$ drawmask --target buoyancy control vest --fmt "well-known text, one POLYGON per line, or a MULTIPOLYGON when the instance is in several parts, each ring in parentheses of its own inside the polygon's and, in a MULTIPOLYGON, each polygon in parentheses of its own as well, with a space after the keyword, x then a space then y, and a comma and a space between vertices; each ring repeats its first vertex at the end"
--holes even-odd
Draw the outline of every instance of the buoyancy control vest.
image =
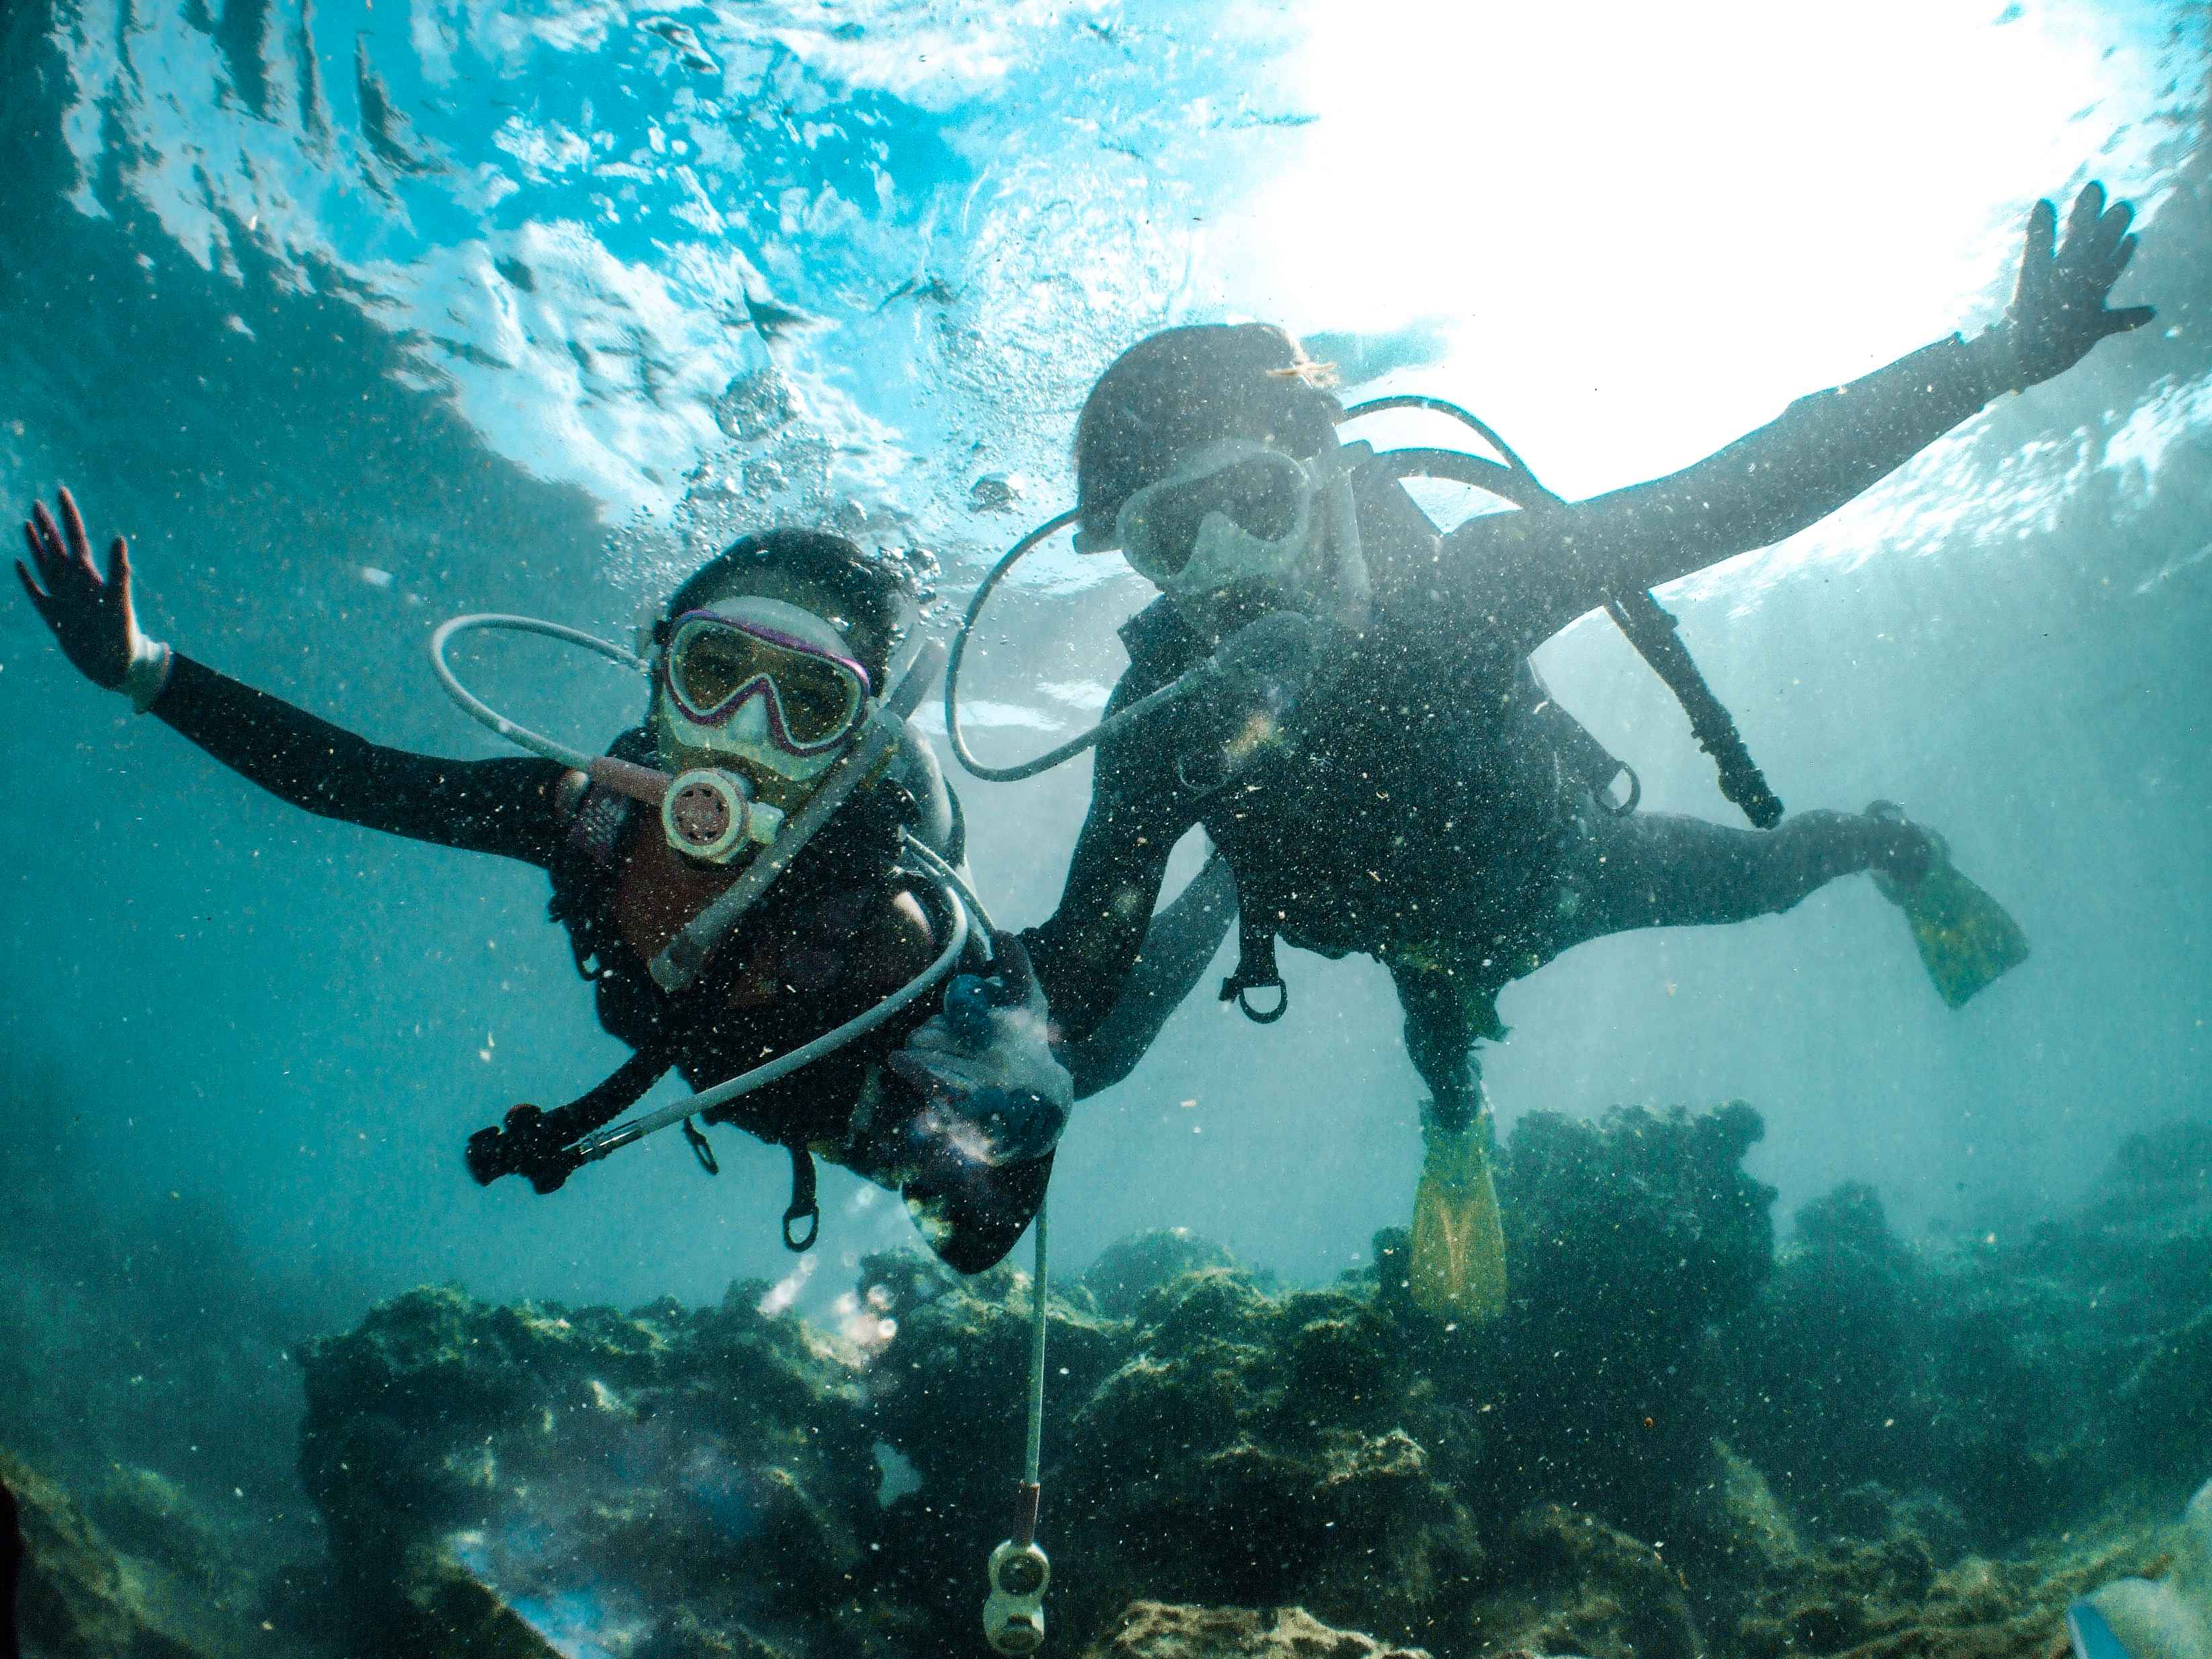
MULTIPOLYGON (((876 995, 848 983, 861 964, 836 945, 868 926, 901 891, 900 857, 908 835, 957 867, 963 856, 964 829, 957 806, 929 749, 908 730, 884 775, 856 793, 837 813, 836 831, 809 844, 697 980, 677 994, 663 990, 623 929, 623 874, 638 837, 657 853, 659 829, 629 795, 593 785, 578 803, 552 864, 549 916, 564 927, 579 974, 592 983, 600 1025, 634 1051, 630 1059, 583 1097, 549 1112, 517 1107, 503 1127, 471 1138, 469 1160, 479 1180, 521 1172, 541 1193, 556 1189, 574 1167, 562 1151, 631 1108, 672 1067, 695 1088, 707 1088, 772 1054, 797 1049, 876 995), (742 1052, 732 1047, 716 1017, 728 1014, 739 978, 752 969, 763 950, 776 951, 781 995, 744 1011, 742 1052)), ((865 1041, 826 1054, 783 1082, 749 1094, 708 1115, 791 1152, 793 1195, 784 1218, 785 1243, 795 1250, 811 1245, 817 1218, 811 1148, 844 1146, 849 1114, 872 1067, 925 1015, 921 1010, 865 1041)), ((623 734, 607 751, 617 758, 649 764, 655 750, 651 735, 641 727, 623 734)), ((686 1136, 704 1170, 718 1169, 704 1135, 687 1121, 686 1136)))
MULTIPOLYGON (((1102 760, 1099 787, 1170 788, 1228 862, 1236 883, 1239 916, 1239 960, 1218 993, 1257 1023, 1273 1023, 1287 1007, 1276 956, 1278 937, 1329 958, 1407 943, 1407 929, 1443 924, 1448 872, 1404 880, 1408 839, 1420 858, 1435 855, 1435 842, 1412 830, 1417 820, 1460 824, 1455 845, 1475 839, 1515 869, 1532 863, 1577 793, 1621 813, 1638 804, 1635 776, 1547 690, 1526 660, 1517 664, 1504 704, 1486 695, 1473 707, 1435 709, 1457 744, 1457 757, 1438 747, 1436 723, 1405 720, 1395 696, 1359 730, 1338 731, 1344 712, 1324 686, 1315 708, 1268 708, 1260 716, 1233 696, 1192 699, 1125 738, 1145 758, 1129 769, 1102 760), (1506 802, 1525 825, 1484 824, 1490 800, 1506 802), (1274 740, 1254 746, 1246 734, 1264 721, 1274 740), (1369 872, 1375 884, 1342 878, 1353 868, 1369 872), (1428 763, 1408 765, 1407 750, 1419 751, 1428 763)), ((1205 655, 1206 644, 1161 599, 1122 626, 1133 691, 1172 679, 1205 655)), ((1364 686, 1370 682, 1356 657, 1345 673, 1364 686)), ((1399 654, 1384 647, 1380 660, 1395 665, 1399 654)))

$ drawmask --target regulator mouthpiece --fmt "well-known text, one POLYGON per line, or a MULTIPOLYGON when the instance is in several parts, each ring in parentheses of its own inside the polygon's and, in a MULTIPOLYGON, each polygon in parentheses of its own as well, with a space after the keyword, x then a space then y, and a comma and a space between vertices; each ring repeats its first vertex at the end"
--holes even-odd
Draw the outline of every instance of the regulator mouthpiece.
POLYGON ((757 801, 743 777, 718 769, 702 768, 684 771, 671 781, 660 801, 661 822, 668 843, 684 854, 707 863, 728 863, 755 844, 766 845, 775 841, 785 817, 778 809, 757 801))
POLYGON ((1042 1648, 1046 1636, 1042 1600, 1049 1581, 1049 1564, 1044 1551, 1034 1542, 1018 1543, 1011 1539, 1000 1544, 990 1557, 988 1572, 992 1589, 982 1612, 987 1640, 997 1653, 1011 1656, 1032 1656, 1042 1648))

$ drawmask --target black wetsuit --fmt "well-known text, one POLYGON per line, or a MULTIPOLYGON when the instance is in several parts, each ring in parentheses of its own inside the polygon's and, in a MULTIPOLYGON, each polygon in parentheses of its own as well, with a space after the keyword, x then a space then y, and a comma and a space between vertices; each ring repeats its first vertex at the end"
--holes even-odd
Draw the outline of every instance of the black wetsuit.
MULTIPOLYGON (((507 857, 546 869, 556 879, 554 916, 568 927, 580 967, 596 981, 600 1021, 649 1063, 632 1066, 638 1093, 671 1065, 696 1088, 707 1088, 844 1023, 884 995, 882 962, 846 944, 906 889, 894 870, 902 810, 878 784, 842 809, 836 830, 809 846, 684 1000, 666 998, 606 916, 612 880, 593 882, 592 864, 613 868, 637 834, 659 835, 657 822, 595 792, 577 801, 574 775, 556 762, 533 757, 453 760, 384 748, 179 654, 152 713, 226 765, 286 801, 322 816, 435 844, 507 857), (757 1009, 724 1012, 721 962, 739 967, 762 948, 775 950, 787 993, 757 1009)), ((961 1271, 979 1271, 1005 1255, 1041 1203, 1051 1158, 988 1169, 961 1158, 942 1138, 913 1133, 923 1102, 880 1063, 933 1009, 927 998, 905 1018, 714 1115, 802 1156, 818 1152, 908 1195, 939 1254, 961 1271)), ((1181 980, 1135 985, 1120 1037, 1077 1047, 1066 1058, 1086 1094, 1124 1075, 1212 954, 1225 926, 1224 883, 1207 883, 1178 909, 1155 957, 1181 980)))
MULTIPOLYGON (((1057 914, 1029 937, 1033 958, 1064 1028, 1079 1035, 1106 1014, 1137 951, 1170 850, 1200 823, 1234 870, 1247 929, 1332 957, 1364 951, 1390 966, 1406 1015, 1408 1049, 1446 1121, 1478 1109, 1474 1041, 1497 1033, 1496 992, 1578 942, 1635 927, 1728 922, 1788 908, 1827 881, 1900 854, 1899 829, 1850 814, 1808 811, 1763 833, 1651 812, 1614 817, 1596 805, 1524 663, 1535 646, 1612 595, 1646 589, 1791 534, 1825 516, 1984 404, 1992 393, 1973 351, 1954 336, 1847 386, 1800 400, 1769 425, 1679 474, 1570 506, 1478 517, 1443 538, 1382 467, 1359 473, 1353 491, 1376 600, 1370 627, 1293 715, 1286 742, 1264 742, 1231 777, 1213 763, 1222 712, 1195 702, 1151 718, 1100 747, 1091 806, 1057 914)), ((1163 598, 1122 629, 1133 660, 1109 708, 1123 708, 1206 658, 1210 647, 1163 598)))

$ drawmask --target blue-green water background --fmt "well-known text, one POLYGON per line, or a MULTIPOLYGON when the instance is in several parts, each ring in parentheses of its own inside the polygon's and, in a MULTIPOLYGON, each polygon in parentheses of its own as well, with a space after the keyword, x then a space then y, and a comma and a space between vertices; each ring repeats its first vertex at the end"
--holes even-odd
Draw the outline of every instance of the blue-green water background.
MULTIPOLYGON (((1504 997, 1513 1037, 1488 1066, 1498 1114, 1747 1098, 1770 1126, 1753 1164, 1791 1206, 1846 1177, 1875 1182, 1908 1231, 1993 1231, 2074 1198, 2124 1133, 2206 1108, 2212 584, 2212 173, 2202 8, 2082 3, 1696 9, 1659 32, 1638 9, 1579 8, 1554 24, 1395 6, 732 3, 648 11, 602 1, 7 0, 0 28, 0 483, 12 504, 70 482, 95 526, 133 537, 147 626, 193 655, 390 744, 465 755, 494 750, 437 693, 422 649, 434 623, 457 610, 521 610, 614 634, 732 528, 795 518, 934 555, 957 604, 988 557, 1067 495, 1066 440, 1085 384, 1120 346, 1164 322, 1249 314, 1382 340, 1404 364, 1380 382, 1472 403, 1571 495, 1686 464, 1810 391, 1996 314, 2026 204, 2099 175, 2144 206, 2143 249, 2123 295, 2159 304, 2158 325, 1984 417, 1829 525, 1670 592, 1691 643, 1792 805, 1904 800, 2026 924, 2033 960, 1960 1014, 1921 979, 1899 918, 1856 879, 1752 927, 1630 936, 1582 948, 1504 997), (756 393, 770 369, 793 388, 798 419, 764 432, 756 393), (1012 514, 970 510, 983 475, 1012 479, 1012 514)), ((460 1144, 516 1099, 564 1100, 613 1064, 533 871, 381 838, 278 806, 70 675, 25 606, 0 606, 3 1032, 15 1176, 135 1210, 210 1206, 234 1221, 247 1261, 360 1297, 427 1279, 570 1300, 711 1299, 735 1276, 781 1274, 781 1156, 725 1133, 719 1182, 671 1138, 590 1170, 554 1199, 469 1184, 460 1144)), ((1295 1280, 1330 1279, 1408 1204, 1418 1091, 1380 969, 1291 956, 1292 1018, 1263 1030, 1195 996, 1130 1081, 1080 1110, 1054 1188, 1060 1243, 1077 1261, 1129 1230, 1186 1224, 1295 1280)), ((1102 701, 1139 586, 1058 552, 1005 602, 974 681, 994 755, 1051 741, 1102 701)), ((1617 636, 1586 620, 1544 653, 1559 695, 1643 772, 1647 805, 1729 817, 1676 710, 1617 636)), ((980 884, 1002 918, 1037 920, 1054 901, 1088 785, 1082 764, 1030 786, 965 787, 980 884)), ((635 693, 586 661, 523 647, 479 659, 514 711, 601 738, 634 713, 635 693)), ((898 1206, 832 1173, 811 1303, 847 1287, 856 1254, 908 1236, 898 1206)))

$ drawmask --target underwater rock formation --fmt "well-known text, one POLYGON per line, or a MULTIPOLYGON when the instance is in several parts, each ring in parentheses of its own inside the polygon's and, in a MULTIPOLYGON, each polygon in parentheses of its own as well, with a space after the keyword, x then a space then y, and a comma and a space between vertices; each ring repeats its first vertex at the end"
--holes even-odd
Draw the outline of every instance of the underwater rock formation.
POLYGON ((1389 1648, 1360 1633, 1330 1629, 1301 1608, 1283 1608, 1263 1613, 1252 1609, 1190 1607, 1142 1601, 1129 1607, 1107 1637, 1086 1653, 1085 1659, 1430 1659, 1424 1650, 1389 1648))
POLYGON ((1933 1493, 1962 1517, 1970 1541, 1984 1550, 2010 1548, 2124 1484, 2142 1481, 2177 1507, 2195 1473, 2212 1465, 2212 1125, 2188 1121, 2124 1142, 2087 1207, 2006 1238, 1991 1232, 1962 1251, 1941 1255, 1908 1247, 1894 1236, 1872 1190, 1848 1185, 1800 1212, 1796 1237, 1756 1308, 1730 1328, 1729 1346, 1740 1355, 1729 1437, 1768 1473, 1817 1528, 1842 1530, 1850 1491, 1872 1480, 1895 1492, 1933 1493))
MULTIPOLYGON (((2148 1534, 2094 1522, 2113 1490, 2153 1486, 2148 1436, 2197 1433, 2209 1285, 2165 1265, 2198 1262, 2209 1214, 2169 1150, 2131 1149, 2096 1209, 1946 1259, 1897 1240, 1871 1191, 1847 1187, 1808 1207, 1778 1263, 1767 1189, 1741 1168, 1760 1121, 1740 1104, 1710 1114, 1622 1110, 1595 1124, 1532 1115, 1501 1150, 1513 1304, 1481 1329, 1437 1322, 1407 1296, 1403 1234, 1378 1237, 1374 1266, 1331 1288, 1279 1291, 1188 1233, 1131 1239, 1050 1297, 1044 1517, 1054 1650, 1109 1659, 1571 1653, 1601 1659, 1867 1652, 2044 1655, 2078 1589, 2153 1565, 2148 1534)), ((327 1520, 349 1606, 423 1655, 625 1650, 641 1659, 976 1651, 985 1558, 1013 1526, 1033 1285, 1011 1265, 964 1280, 916 1251, 867 1257, 832 1330, 813 1328, 750 1284, 708 1310, 486 1306, 453 1289, 410 1291, 307 1352, 303 1474, 327 1520)))
POLYGON ((1182 1227, 1150 1231, 1107 1246, 1083 1276, 1082 1285, 1090 1291, 1100 1311, 1115 1319, 1130 1318, 1147 1292, 1182 1274, 1208 1267, 1228 1267, 1238 1265, 1225 1249, 1182 1227))
MULTIPOLYGON (((1680 1591, 1629 1534, 1709 1502, 1714 1322, 1749 1304, 1772 1253, 1765 1191, 1739 1169, 1759 1120, 1742 1107, 1712 1115, 1625 1111, 1596 1126, 1538 1117, 1522 1124, 1504 1160, 1520 1289, 1511 1316, 1481 1333, 1442 1326, 1413 1309, 1392 1269, 1403 1247, 1385 1238, 1376 1270, 1335 1288, 1274 1293, 1202 1240, 1161 1232, 1119 1246, 1050 1303, 1046 1536, 1056 1559, 1052 1620, 1071 1644, 1101 1637, 1131 1603, 1307 1610, 1327 1626, 1453 1651, 1487 1639, 1474 1610, 1504 1574, 1576 1577, 1612 1587, 1584 1625, 1687 1631, 1680 1591), (1539 1506, 1597 1504, 1622 1531, 1610 1551, 1567 1548, 1539 1506)), ((431 1650, 458 1651, 457 1573, 550 1640, 585 1621, 674 1653, 738 1638, 937 1650, 974 1640, 984 1558, 1012 1526, 1030 1321, 1030 1280, 1010 1266, 965 1280, 915 1253, 865 1260, 850 1322, 836 1339, 763 1311, 762 1286, 738 1286, 719 1310, 488 1308, 454 1291, 420 1290, 378 1308, 356 1333, 309 1348, 304 1469, 357 1601, 431 1650), (893 1495, 882 1475, 896 1464, 913 1489, 893 1495)))
MULTIPOLYGON (((160 1553, 127 1558, 60 1486, 0 1450, 0 1481, 15 1498, 25 1553, 16 1612, 25 1659, 216 1659, 221 1655, 276 1651, 272 1641, 252 1638, 238 1580, 203 1555, 200 1571, 180 1575, 160 1553)), ((185 1524, 170 1514, 171 1528, 185 1524)))
POLYGON ((1971 1555, 1948 1570, 1937 1570, 1923 1540, 1900 1529, 1877 1542, 1832 1544, 1809 1554, 1765 1587, 1758 1607, 1737 1626, 1730 1646, 1747 1659, 1784 1659, 1784 1656, 1956 1656, 1958 1659, 2049 1659, 2065 1651, 2063 1611, 2075 1598, 2115 1574, 2148 1567, 2158 1560, 2163 1534, 2115 1536, 2078 1547, 2063 1540, 2023 1559, 1998 1561, 1971 1555))
POLYGON ((408 1651, 475 1652, 471 1630, 520 1624, 556 1643, 575 1631, 643 1638, 672 1607, 686 1607, 733 1631, 761 1633, 797 1620, 838 1631, 853 1653, 872 1651, 864 1620, 843 1616, 863 1547, 854 1522, 873 1508, 878 1474, 853 1378, 798 1322, 758 1312, 765 1285, 744 1285, 718 1309, 688 1310, 667 1302, 626 1316, 605 1310, 483 1306, 450 1289, 421 1289, 379 1306, 355 1333, 312 1344, 304 1357, 308 1407, 301 1474, 325 1517, 347 1589, 364 1612, 406 1633, 408 1651))

